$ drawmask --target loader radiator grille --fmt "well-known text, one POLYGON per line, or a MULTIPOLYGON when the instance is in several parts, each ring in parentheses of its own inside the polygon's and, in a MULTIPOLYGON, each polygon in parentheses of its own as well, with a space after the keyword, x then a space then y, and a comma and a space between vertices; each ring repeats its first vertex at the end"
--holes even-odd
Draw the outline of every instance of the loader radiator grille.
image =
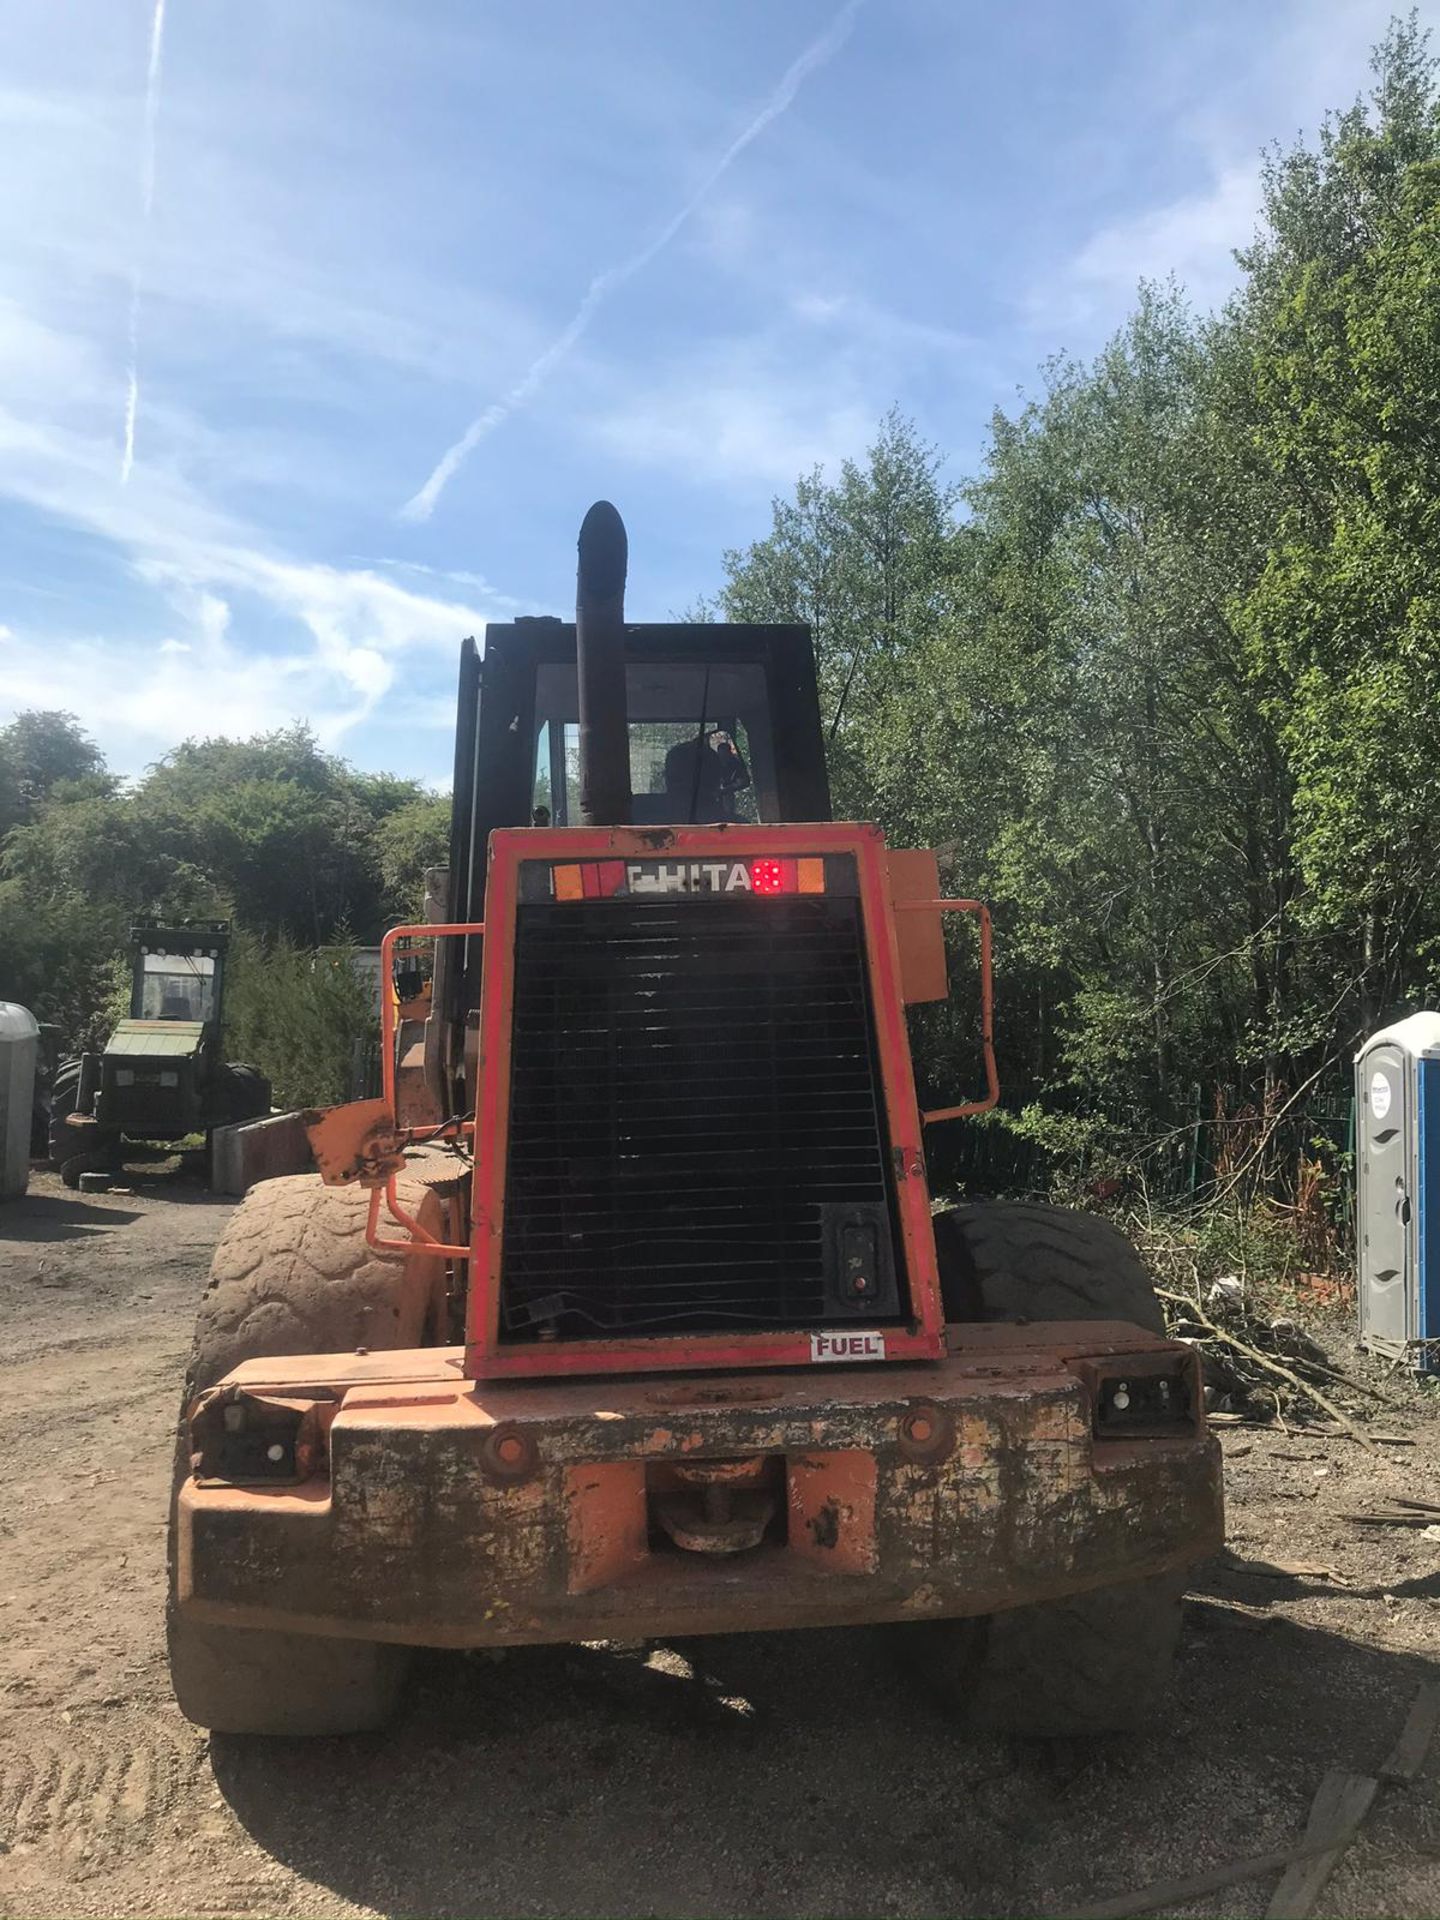
POLYGON ((814 1326, 833 1322, 826 1291, 826 1220, 839 1205, 888 1209, 889 1185, 859 903, 851 897, 603 902, 518 907, 500 1329, 506 1341, 814 1326))

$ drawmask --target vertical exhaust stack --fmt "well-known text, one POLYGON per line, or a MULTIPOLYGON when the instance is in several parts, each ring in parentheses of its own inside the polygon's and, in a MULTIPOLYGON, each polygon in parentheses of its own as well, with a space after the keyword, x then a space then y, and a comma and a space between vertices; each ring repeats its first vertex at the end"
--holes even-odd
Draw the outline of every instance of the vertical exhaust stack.
POLYGON ((632 819, 624 641, 624 595, 628 558, 627 535, 619 513, 609 501, 598 501, 587 511, 578 539, 576 638, 579 708, 580 810, 584 826, 627 825, 632 819))

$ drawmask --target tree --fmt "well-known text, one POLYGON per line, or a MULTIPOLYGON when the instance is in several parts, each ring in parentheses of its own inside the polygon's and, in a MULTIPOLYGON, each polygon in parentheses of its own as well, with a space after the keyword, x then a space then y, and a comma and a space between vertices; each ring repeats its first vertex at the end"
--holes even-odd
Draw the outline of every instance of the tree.
POLYGON ((113 787, 98 749, 71 713, 30 709, 0 729, 0 842, 13 827, 33 821, 53 792, 67 783, 84 785, 89 792, 108 791, 113 787))
POLYGON ((947 579, 956 562, 954 515, 957 490, 941 481, 942 456, 919 439, 913 424, 893 410, 883 421, 863 463, 845 461, 837 482, 828 483, 819 469, 798 480, 793 499, 772 502, 772 530, 765 539, 724 555, 725 580, 717 600, 725 618, 736 621, 806 623, 813 633, 834 788, 842 812, 865 814, 884 808, 878 787, 902 785, 901 769, 863 746, 881 728, 892 743, 904 737, 900 710, 912 688, 905 661, 943 615, 947 579))
POLYGON ((375 830, 375 843, 383 892, 384 915, 389 922, 424 918, 426 869, 445 866, 449 857, 451 806, 449 795, 413 798, 386 815, 375 830))
POLYGON ((68 715, 24 714, 0 734, 0 801, 9 793, 14 821, 0 854, 0 984, 77 1040, 103 1026, 109 976, 133 918, 231 918, 282 957, 347 941, 352 926, 362 939, 377 940, 384 924, 420 911, 424 866, 444 861, 448 807, 414 780, 358 772, 322 750, 306 727, 292 727, 242 741, 186 741, 125 791, 107 775, 97 753, 68 715))
POLYGON ((1298 857, 1306 884, 1303 912, 1312 940, 1327 940, 1346 1035, 1358 1034, 1425 986, 1440 924, 1433 879, 1440 856, 1440 766, 1433 721, 1440 684, 1440 125, 1434 63, 1413 20, 1392 30, 1377 52, 1373 119, 1359 105, 1327 126, 1319 155, 1292 155, 1273 169, 1267 205, 1269 233, 1254 253, 1249 319, 1254 335, 1255 444, 1285 494, 1266 563, 1242 611, 1255 669, 1269 677, 1269 705, 1296 781, 1298 857))
POLYGON ((297 946, 282 934, 265 940, 242 929, 232 941, 226 997, 226 1055, 258 1065, 269 1080, 277 1105, 303 1107, 337 1104, 351 1096, 350 1074, 354 1050, 372 1037, 376 1024, 372 985, 354 964, 353 947, 343 930, 335 943, 320 951, 297 946))

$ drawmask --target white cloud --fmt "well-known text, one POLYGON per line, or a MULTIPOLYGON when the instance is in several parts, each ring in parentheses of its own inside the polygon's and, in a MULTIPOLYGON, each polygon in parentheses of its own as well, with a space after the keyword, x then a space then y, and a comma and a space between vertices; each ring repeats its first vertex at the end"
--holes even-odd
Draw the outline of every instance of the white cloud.
POLYGON ((1115 297, 1128 301, 1140 281, 1177 277, 1197 306, 1207 309, 1220 304, 1240 279, 1232 251, 1252 238, 1260 201, 1259 160, 1240 163, 1221 164, 1213 180, 1200 190, 1099 229, 1084 244, 1071 262, 1070 277, 1079 298, 1111 304, 1115 297))
POLYGON ((921 355, 947 357, 975 355, 981 345, 975 335, 937 323, 911 318, 855 293, 838 292, 827 294, 808 288, 791 299, 791 310, 797 319, 809 325, 833 331, 854 346, 888 358, 901 353, 909 360, 921 355))
POLYGON ((741 488, 789 488, 798 475, 818 464, 831 468, 862 450, 873 433, 878 410, 833 368, 834 378, 799 375, 749 354, 722 352, 685 361, 631 390, 583 423, 608 451, 634 464, 665 469, 682 479, 741 488))
POLYGON ((350 559, 362 566, 383 568, 388 571, 404 573, 457 585, 473 590, 482 596, 487 606, 493 609, 505 608, 514 613, 534 612, 539 610, 533 603, 499 592, 486 577, 471 570, 444 568, 391 556, 351 555, 350 559))
MULTIPOLYGON (((1020 301, 1033 328, 1068 341, 1114 326, 1132 304, 1139 281, 1175 278, 1202 312, 1220 306, 1243 277, 1232 255, 1254 238, 1261 204, 1261 152, 1276 141, 1283 149, 1302 137, 1312 141, 1325 113, 1345 107, 1370 84, 1366 57, 1399 9, 1392 0, 1286 0, 1240 59, 1231 30, 1218 34, 1210 14, 1197 15, 1188 34, 1172 38, 1166 50, 1162 87, 1172 129, 1171 171, 1179 162, 1194 184, 1102 221, 1059 267, 1048 261, 1020 301)), ((1419 0, 1421 23, 1440 27, 1440 0, 1419 0)))
POLYGON ((131 770, 190 736, 242 737, 305 718, 325 746, 335 748, 393 687, 399 648, 420 641, 454 642, 477 621, 473 611, 438 603, 410 602, 399 592, 374 592, 368 578, 288 565, 238 548, 206 554, 197 549, 184 564, 137 562, 140 572, 165 583, 169 633, 153 648, 87 635, 19 632, 7 649, 0 679, 0 707, 64 706, 107 742, 117 763, 131 770), (265 594, 274 610, 308 630, 314 644, 293 633, 270 651, 232 634, 232 606, 213 586, 223 578, 241 592, 265 594), (208 577, 211 587, 194 585, 181 576, 208 577))
MULTIPOLYGON (((103 733, 153 750, 192 733, 238 735, 308 716, 322 739, 335 741, 364 717, 395 683, 400 655, 449 651, 488 617, 483 601, 413 591, 375 572, 295 559, 237 517, 216 506, 176 472, 139 464, 123 490, 116 480, 113 440, 71 427, 27 420, 0 406, 0 495, 44 515, 102 553, 117 555, 137 581, 155 591, 154 609, 171 627, 159 645, 20 627, 0 675, 0 707, 66 704, 103 733), (231 634, 236 600, 248 608, 244 642, 231 634)), ((31 349, 29 369, 62 372, 74 359, 69 345, 34 327, 22 336, 31 349)))

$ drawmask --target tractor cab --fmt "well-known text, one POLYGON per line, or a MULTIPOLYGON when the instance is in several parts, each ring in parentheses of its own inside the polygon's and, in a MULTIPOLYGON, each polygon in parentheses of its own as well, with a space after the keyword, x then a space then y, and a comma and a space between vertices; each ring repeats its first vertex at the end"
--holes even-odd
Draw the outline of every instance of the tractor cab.
POLYGON ((219 1027, 225 948, 229 938, 226 923, 211 923, 203 948, 196 945, 196 931, 138 927, 130 933, 134 949, 130 1017, 142 1021, 181 1021, 219 1027))
POLYGON ((210 1086, 219 1042, 225 958, 229 940, 229 923, 212 920, 171 927, 143 921, 131 927, 132 973, 130 1017, 119 1022, 102 1055, 94 1109, 97 1120, 117 1125, 128 1134, 171 1138, 207 1129, 210 1086))
POLYGON ((87 1053, 61 1067, 56 1077, 49 1129, 51 1160, 72 1185, 85 1170, 101 1170, 116 1163, 123 1141, 173 1141, 260 1116, 269 1110, 269 1085, 254 1068, 226 1063, 221 1056, 224 978, 230 931, 227 921, 197 921, 168 925, 142 920, 130 927, 131 989, 129 1016, 119 1022, 100 1053, 87 1053))

